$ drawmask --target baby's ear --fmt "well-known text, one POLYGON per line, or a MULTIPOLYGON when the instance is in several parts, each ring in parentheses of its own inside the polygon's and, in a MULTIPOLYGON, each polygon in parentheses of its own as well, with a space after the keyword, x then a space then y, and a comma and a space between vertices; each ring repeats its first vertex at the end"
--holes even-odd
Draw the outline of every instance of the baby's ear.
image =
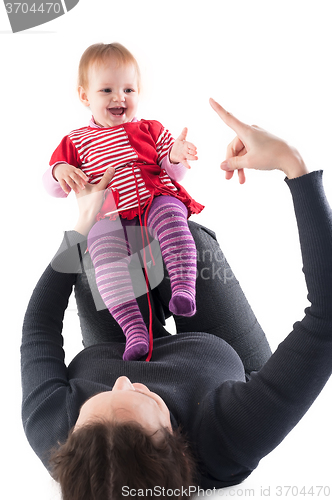
POLYGON ((81 86, 79 86, 78 89, 78 93, 80 101, 86 106, 90 106, 90 105, 87 94, 83 87, 81 86))

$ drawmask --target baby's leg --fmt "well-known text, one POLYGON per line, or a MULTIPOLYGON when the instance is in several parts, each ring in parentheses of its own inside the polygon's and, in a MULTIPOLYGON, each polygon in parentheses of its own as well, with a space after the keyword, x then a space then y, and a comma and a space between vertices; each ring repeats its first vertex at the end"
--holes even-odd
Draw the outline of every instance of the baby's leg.
POLYGON ((174 315, 189 316, 193 316, 196 311, 195 293, 196 271, 196 250, 195 243, 189 230, 187 222, 187 209, 182 202, 171 196, 159 196, 153 200, 150 209, 147 222, 148 226, 159 241, 162 255, 169 275, 172 293, 172 297, 169 303, 169 309, 174 315))
POLYGON ((123 360, 135 360, 147 354, 149 346, 149 335, 136 301, 132 286, 131 278, 128 268, 131 252, 130 246, 124 234, 124 230, 117 229, 112 221, 104 219, 95 224, 88 235, 88 249, 95 269, 96 281, 99 292, 107 308, 122 329, 126 337, 126 348, 123 356, 123 360))

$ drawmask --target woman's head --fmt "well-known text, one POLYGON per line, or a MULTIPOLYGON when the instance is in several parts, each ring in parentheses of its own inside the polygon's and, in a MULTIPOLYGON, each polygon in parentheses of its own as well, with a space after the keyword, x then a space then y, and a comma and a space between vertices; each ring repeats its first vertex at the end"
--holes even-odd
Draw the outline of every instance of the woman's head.
POLYGON ((65 444, 55 451, 51 459, 51 468, 54 479, 60 483, 62 492, 63 500, 101 500, 122 499, 130 493, 131 497, 137 498, 132 493, 136 491, 138 496, 146 496, 141 493, 150 490, 146 495, 154 498, 155 488, 168 490, 176 493, 168 498, 182 498, 181 489, 187 490, 194 484, 193 479, 194 464, 184 438, 178 430, 172 433, 164 428, 157 442, 136 422, 117 423, 106 421, 95 421, 84 425, 71 432, 65 444))
POLYGON ((172 429, 169 410, 165 403, 159 395, 151 391, 143 384, 137 383, 133 383, 125 376, 121 376, 116 381, 112 390, 96 394, 85 402, 81 408, 78 419, 75 426, 75 430, 91 422, 101 420, 116 423, 126 423, 134 420, 151 436, 153 440, 158 441, 163 429, 167 429, 171 433, 172 429))
POLYGON ((132 383, 126 376, 117 378, 112 390, 97 394, 84 403, 75 426, 72 430, 66 443, 54 452, 51 459, 51 466, 54 479, 60 483, 64 500, 106 500, 123 498, 129 489, 152 489, 156 487, 172 489, 187 488, 193 484, 193 475, 194 465, 188 447, 179 430, 173 431, 171 426, 169 410, 163 400, 141 383, 132 383))
POLYGON ((95 44, 89 47, 83 54, 79 63, 78 86, 78 90, 80 99, 83 104, 90 107, 96 123, 103 127, 110 127, 131 121, 136 115, 141 84, 139 67, 135 58, 125 47, 117 43, 110 44, 95 44))

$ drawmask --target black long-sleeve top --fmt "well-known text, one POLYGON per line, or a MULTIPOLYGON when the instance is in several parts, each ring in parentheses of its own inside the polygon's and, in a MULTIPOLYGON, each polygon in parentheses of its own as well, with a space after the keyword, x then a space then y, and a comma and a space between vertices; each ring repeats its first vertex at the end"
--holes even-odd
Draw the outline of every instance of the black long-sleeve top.
POLYGON ((151 362, 122 360, 124 345, 120 343, 107 343, 91 346, 79 353, 67 367, 64 362, 62 322, 76 275, 57 272, 49 266, 40 279, 30 300, 25 317, 21 350, 23 398, 22 413, 24 429, 31 446, 47 467, 49 450, 66 439, 69 431, 75 424, 82 404, 94 394, 112 389, 115 380, 122 375, 128 376, 132 382, 140 382, 161 396, 171 412, 173 424, 180 423, 191 444, 199 464, 199 483, 202 488, 221 488, 239 483, 255 469, 261 459, 278 445, 303 416, 318 395, 330 376, 332 368, 332 213, 323 190, 321 170, 291 180, 285 179, 292 194, 299 233, 305 277, 311 306, 306 309, 304 319, 294 324, 293 330, 280 345, 260 371, 251 374, 250 380, 246 382, 243 364, 233 348, 220 338, 209 334, 192 332, 155 339, 151 362))

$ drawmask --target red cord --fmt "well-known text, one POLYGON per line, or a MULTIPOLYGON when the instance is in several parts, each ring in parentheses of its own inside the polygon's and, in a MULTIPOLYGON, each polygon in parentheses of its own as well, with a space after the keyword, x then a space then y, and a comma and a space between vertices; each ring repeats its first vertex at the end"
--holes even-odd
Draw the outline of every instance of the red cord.
MULTIPOLYGON (((147 265, 146 260, 146 253, 144 243, 144 236, 141 215, 141 210, 140 199, 137 181, 134 170, 134 166, 133 164, 132 169, 135 181, 136 192, 138 200, 139 206, 139 219, 141 231, 141 236, 143 244, 143 252, 144 274, 146 283, 148 303, 149 309, 149 349, 147 357, 146 362, 150 361, 152 355, 153 345, 152 317, 152 308, 150 299, 148 275, 146 269, 147 265)), ((149 248, 153 263, 154 266, 155 263, 149 243, 149 248)), ((146 229, 146 234, 148 237, 147 227, 146 229)), ((149 208, 151 202, 148 207, 149 208)), ((145 219, 146 221, 146 216, 145 219)))

